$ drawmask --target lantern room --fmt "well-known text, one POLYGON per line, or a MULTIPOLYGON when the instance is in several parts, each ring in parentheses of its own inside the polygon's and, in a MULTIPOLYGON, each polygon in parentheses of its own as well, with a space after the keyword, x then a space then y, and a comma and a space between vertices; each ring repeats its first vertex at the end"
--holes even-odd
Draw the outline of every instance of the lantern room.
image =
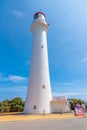
POLYGON ((42 12, 39 12, 35 13, 34 17, 35 21, 37 19, 41 19, 45 20, 46 17, 44 13, 42 12))

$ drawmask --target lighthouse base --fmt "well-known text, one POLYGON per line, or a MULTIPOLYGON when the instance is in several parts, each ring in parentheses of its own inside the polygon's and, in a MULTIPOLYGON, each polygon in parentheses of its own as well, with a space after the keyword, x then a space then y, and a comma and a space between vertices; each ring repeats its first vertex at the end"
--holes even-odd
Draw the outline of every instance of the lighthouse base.
POLYGON ((44 113, 48 114, 51 113, 50 106, 50 101, 49 104, 46 104, 42 106, 41 104, 41 106, 35 105, 26 105, 25 103, 24 113, 38 114, 43 114, 44 113), (29 106, 29 107, 28 108, 28 106, 29 106))
POLYGON ((54 97, 49 103, 44 105, 43 107, 43 105, 39 106, 37 105, 33 105, 25 104, 24 113, 27 114, 43 114, 58 113, 63 113, 70 112, 70 109, 69 104, 66 98, 67 97, 62 96, 60 97, 54 97))

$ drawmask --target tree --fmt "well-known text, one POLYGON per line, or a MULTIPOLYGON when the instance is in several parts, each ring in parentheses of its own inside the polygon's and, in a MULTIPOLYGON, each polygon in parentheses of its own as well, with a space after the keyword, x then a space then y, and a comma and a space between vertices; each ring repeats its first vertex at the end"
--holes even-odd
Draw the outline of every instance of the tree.
POLYGON ((19 97, 17 97, 11 100, 7 100, 7 99, 2 102, 0 102, 0 112, 19 112, 23 111, 24 105, 24 101, 19 97))
POLYGON ((77 104, 81 104, 86 102, 82 101, 84 100, 78 99, 74 98, 76 99, 68 99, 70 106, 71 110, 74 110, 74 106, 77 104))
POLYGON ((16 111, 15 112, 23 111, 24 104, 23 100, 19 97, 15 98, 11 100, 11 104, 10 111, 12 112, 16 111))

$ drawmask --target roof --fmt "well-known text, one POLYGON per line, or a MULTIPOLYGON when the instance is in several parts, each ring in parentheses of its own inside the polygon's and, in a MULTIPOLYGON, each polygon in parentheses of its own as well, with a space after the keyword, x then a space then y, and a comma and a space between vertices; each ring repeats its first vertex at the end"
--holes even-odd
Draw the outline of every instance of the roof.
POLYGON ((45 14, 42 12, 39 12, 35 13, 34 18, 37 14, 41 14, 44 15, 45 19, 46 18, 45 14))
POLYGON ((59 97, 53 97, 53 99, 49 102, 66 102, 67 100, 65 96, 61 96, 59 97))

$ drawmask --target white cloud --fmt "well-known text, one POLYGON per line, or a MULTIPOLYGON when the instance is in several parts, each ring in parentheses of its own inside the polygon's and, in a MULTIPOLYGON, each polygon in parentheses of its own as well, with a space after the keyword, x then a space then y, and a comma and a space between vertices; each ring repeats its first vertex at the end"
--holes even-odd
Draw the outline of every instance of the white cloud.
POLYGON ((24 77, 13 75, 9 75, 7 79, 10 81, 14 82, 18 82, 26 80, 26 78, 24 77))
POLYGON ((52 86, 56 87, 61 86, 68 86, 66 87, 70 86, 74 86, 74 83, 66 82, 63 83, 59 82, 55 82, 51 84, 53 85, 52 86))
POLYGON ((73 93, 69 92, 63 93, 58 93, 54 92, 53 95, 56 96, 64 96, 62 95, 67 96, 86 96, 87 94, 87 92, 71 92, 73 93))
POLYGON ((81 62, 87 62, 87 57, 86 57, 82 59, 81 62))
POLYGON ((73 84, 74 83, 70 83, 66 82, 68 83, 60 83, 61 86, 72 86, 73 84))
POLYGON ((25 85, 27 86, 10 86, 10 89, 9 86, 1 87, 0 88, 2 92, 6 92, 4 91, 9 92, 26 92, 27 91, 27 87, 29 86, 25 85))
POLYGON ((13 82, 17 83, 15 82, 21 82, 26 80, 28 78, 16 75, 11 75, 5 76, 0 74, 0 81, 5 82, 6 81, 13 82))
POLYGON ((21 11, 17 10, 12 10, 8 12, 10 12, 10 13, 17 17, 22 18, 25 16, 25 13, 21 11))

